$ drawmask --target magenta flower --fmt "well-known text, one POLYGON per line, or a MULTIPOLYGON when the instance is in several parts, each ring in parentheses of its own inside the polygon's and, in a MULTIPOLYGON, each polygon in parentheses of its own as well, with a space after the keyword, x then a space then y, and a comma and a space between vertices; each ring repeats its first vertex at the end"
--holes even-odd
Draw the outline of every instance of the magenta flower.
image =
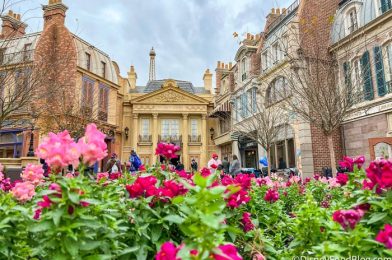
POLYGON ((250 198, 247 191, 242 189, 241 190, 235 193, 230 195, 230 197, 226 200, 228 201, 227 205, 231 208, 236 208, 243 204, 245 204, 250 201, 250 198))
POLYGON ((177 257, 177 254, 180 249, 180 248, 175 246, 173 243, 169 242, 166 242, 162 244, 159 253, 158 251, 155 257, 156 260, 179 260, 181 259, 177 257))
POLYGON ((339 210, 334 212, 332 217, 335 222, 338 222, 346 231, 348 228, 353 229, 354 229, 356 225, 364 215, 364 212, 361 210, 349 209, 351 210, 339 210))
POLYGON ((167 143, 163 143, 163 142, 158 144, 156 149, 155 154, 166 158, 168 160, 173 159, 178 157, 179 156, 175 153, 179 151, 180 151, 180 147, 173 144, 167 143))
POLYGON ((157 195, 158 189, 154 185, 158 182, 157 181, 156 177, 152 176, 148 176, 146 177, 138 177, 135 182, 131 185, 126 185, 126 189, 129 193, 130 197, 133 198, 142 197, 140 196, 148 197, 157 195))
POLYGON ((338 174, 336 178, 336 182, 343 186, 347 184, 349 178, 347 174, 343 173, 339 173, 341 174, 338 174))
POLYGON ((84 163, 90 166, 96 162, 103 159, 107 156, 107 145, 105 142, 105 137, 107 136, 97 129, 97 126, 94 124, 90 124, 86 126, 85 136, 80 139, 78 143, 84 163))
POLYGON ((392 188, 392 162, 388 160, 378 160, 371 162, 369 166, 366 170, 367 174, 367 176, 374 185, 377 185, 377 187, 383 189, 387 189, 392 188))
POLYGON ((361 169, 365 161, 365 157, 363 156, 356 157, 354 158, 346 156, 344 156, 342 161, 339 162, 339 166, 343 168, 345 168, 349 171, 352 172, 354 168, 354 165, 357 165, 357 168, 360 169, 361 169))
POLYGON ((163 182, 163 187, 162 187, 158 189, 157 193, 159 196, 172 198, 187 193, 188 190, 181 184, 178 183, 173 180, 167 180, 163 182))
POLYGON ((213 254, 214 259, 217 260, 242 260, 243 258, 239 255, 235 246, 231 244, 228 244, 224 245, 220 245, 217 249, 221 252, 213 254))
POLYGON ((272 189, 269 189, 266 193, 264 197, 264 200, 268 202, 272 203, 276 202, 279 198, 279 194, 276 190, 272 189))
POLYGON ((244 212, 242 218, 242 223, 244 232, 249 232, 249 231, 254 229, 254 225, 251 220, 251 214, 248 212, 244 212))
POLYGON ((14 197, 19 201, 23 203, 32 199, 32 198, 35 194, 35 186, 32 184, 28 182, 19 182, 15 184, 16 185, 12 188, 11 192, 14 197))
POLYGON ((389 224, 385 224, 384 229, 379 231, 379 232, 376 237, 376 241, 377 241, 385 245, 386 248, 391 249, 392 249, 392 226, 389 224))
POLYGON ((21 175, 21 177, 25 182, 29 182, 35 185, 35 186, 42 182, 44 177, 44 171, 41 165, 27 164, 26 168, 24 170, 21 175))
POLYGON ((207 168, 206 169, 205 167, 201 169, 201 176, 205 177, 209 177, 207 176, 211 175, 211 171, 207 168))

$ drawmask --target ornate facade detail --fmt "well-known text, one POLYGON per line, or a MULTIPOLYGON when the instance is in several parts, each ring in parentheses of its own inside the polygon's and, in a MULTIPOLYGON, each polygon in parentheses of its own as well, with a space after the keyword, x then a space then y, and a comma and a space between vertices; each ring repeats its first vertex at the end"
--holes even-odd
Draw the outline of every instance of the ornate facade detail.
POLYGON ((162 93, 156 96, 155 96, 148 100, 149 102, 158 103, 184 103, 193 101, 193 100, 177 92, 172 90, 168 90, 168 91, 162 93))

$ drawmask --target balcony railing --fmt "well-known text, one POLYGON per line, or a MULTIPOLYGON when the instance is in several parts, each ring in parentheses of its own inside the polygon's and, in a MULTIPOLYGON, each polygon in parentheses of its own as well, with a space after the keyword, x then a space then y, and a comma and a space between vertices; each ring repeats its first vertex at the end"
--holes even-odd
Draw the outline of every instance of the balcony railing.
POLYGON ((105 111, 99 111, 98 116, 98 118, 99 120, 107 122, 108 118, 108 113, 105 111))
POLYGON ((182 143, 182 136, 180 135, 158 135, 158 141, 161 142, 172 143, 177 145, 181 145, 182 143))
POLYGON ((152 141, 152 135, 139 135, 139 142, 144 143, 151 143, 152 141))
POLYGON ((32 61, 33 57, 33 50, 28 50, 30 51, 24 51, 6 54, 3 53, 2 56, 0 53, 0 65, 8 65, 20 63, 25 62, 32 61))
POLYGON ((201 143, 201 135, 189 135, 188 138, 188 142, 191 143, 201 143))

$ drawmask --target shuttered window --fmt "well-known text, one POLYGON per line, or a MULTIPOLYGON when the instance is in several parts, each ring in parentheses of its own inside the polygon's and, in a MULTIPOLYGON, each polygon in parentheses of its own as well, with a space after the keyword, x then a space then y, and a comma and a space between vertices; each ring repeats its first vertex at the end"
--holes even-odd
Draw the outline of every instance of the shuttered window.
POLYGON ((362 55, 361 60, 361 67, 363 79, 363 88, 365 100, 372 100, 374 97, 373 84, 372 79, 372 75, 370 62, 369 51, 367 51, 362 55))
POLYGON ((386 88, 384 70, 382 54, 382 50, 381 47, 377 46, 375 47, 374 48, 374 55, 376 74, 377 84, 378 94, 379 96, 383 96, 385 95, 387 91, 386 88))
POLYGON ((380 0, 381 10, 382 13, 384 13, 391 9, 392 7, 392 5, 391 0, 380 0))

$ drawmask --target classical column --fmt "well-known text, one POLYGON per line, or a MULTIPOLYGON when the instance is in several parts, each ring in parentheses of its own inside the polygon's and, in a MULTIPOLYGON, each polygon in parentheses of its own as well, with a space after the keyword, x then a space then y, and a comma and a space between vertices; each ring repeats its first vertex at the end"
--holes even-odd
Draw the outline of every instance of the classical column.
POLYGON ((137 150, 138 146, 137 148, 138 141, 139 131, 138 121, 139 119, 138 114, 133 114, 133 126, 131 132, 133 138, 132 147, 133 148, 137 150))
POLYGON ((201 148, 200 165, 199 167, 200 169, 207 166, 207 160, 208 146, 207 141, 208 143, 207 134, 207 121, 206 123, 207 115, 205 114, 202 115, 201 136, 202 145, 201 148))
POLYGON ((153 157, 152 163, 154 166, 157 162, 157 156, 155 155, 155 151, 157 147, 159 131, 158 133, 158 113, 154 113, 153 116, 153 121, 151 135, 152 133, 152 138, 153 148, 152 153, 153 151, 152 159, 153 157))
POLYGON ((189 154, 188 147, 188 114, 183 114, 182 133, 182 144, 183 142, 182 152, 183 156, 182 161, 185 167, 185 169, 189 169, 188 152, 189 154))
POLYGON ((286 164, 286 168, 289 168, 289 162, 288 147, 288 141, 289 140, 285 139, 285 156, 286 164))

